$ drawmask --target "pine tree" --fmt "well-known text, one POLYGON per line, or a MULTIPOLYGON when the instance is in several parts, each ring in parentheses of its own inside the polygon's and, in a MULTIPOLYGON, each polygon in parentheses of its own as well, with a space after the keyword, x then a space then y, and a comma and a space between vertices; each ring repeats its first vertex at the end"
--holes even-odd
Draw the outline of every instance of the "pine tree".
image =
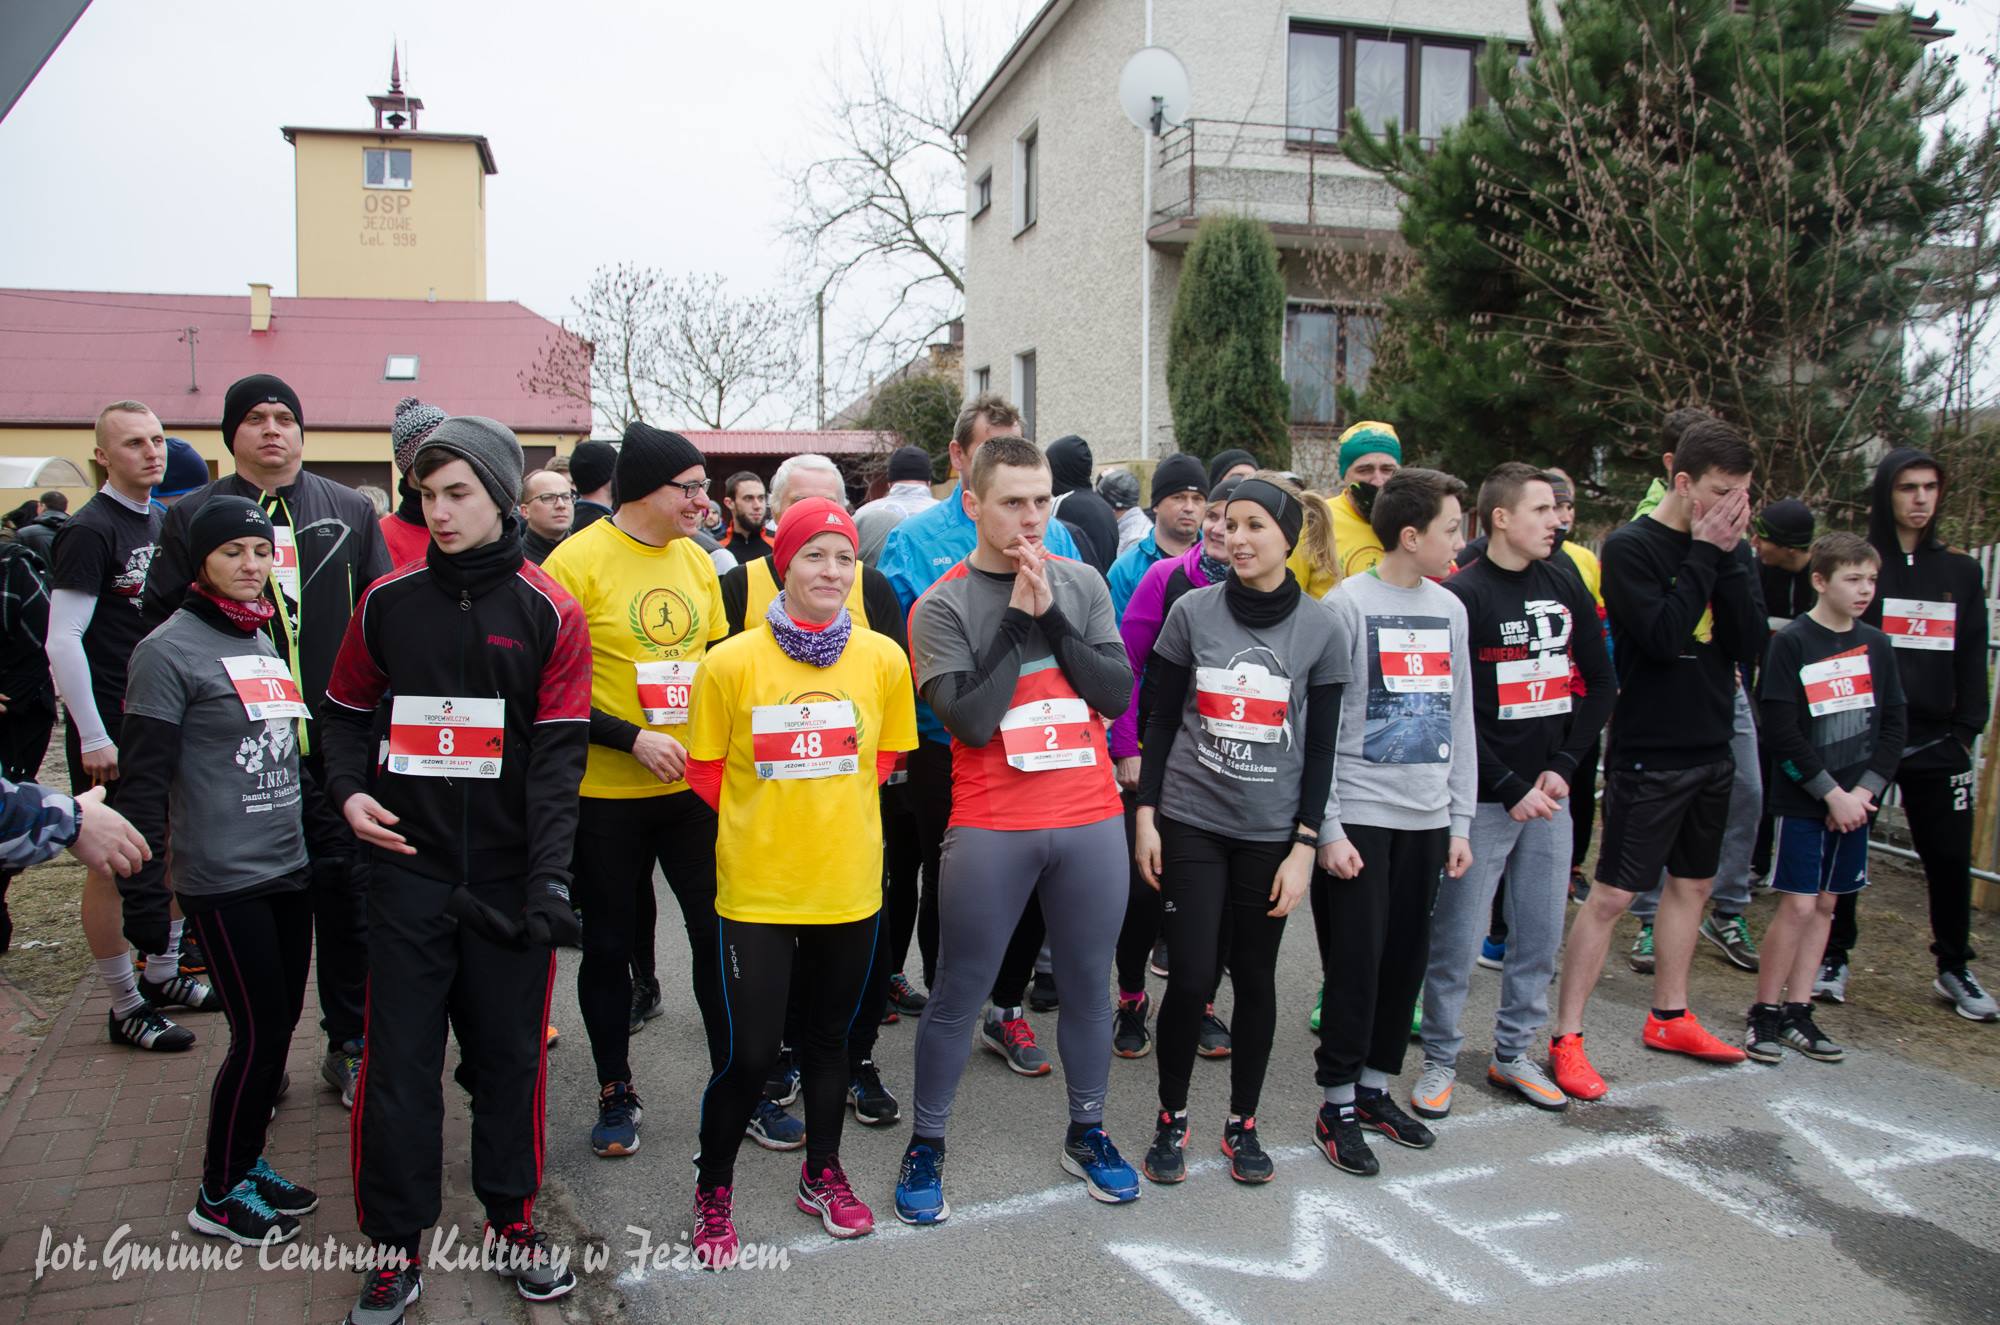
POLYGON ((1285 293, 1275 245, 1265 224, 1245 216, 1204 219, 1184 258, 1171 322, 1167 368, 1169 397, 1179 450, 1207 458, 1232 447, 1251 451, 1261 465, 1282 469, 1291 465, 1286 388, 1281 359, 1285 293))
POLYGON ((890 382, 878 391, 857 426, 866 429, 896 433, 901 444, 921 447, 932 455, 932 481, 942 481, 949 473, 948 449, 961 405, 962 391, 957 379, 930 373, 919 373, 890 382))

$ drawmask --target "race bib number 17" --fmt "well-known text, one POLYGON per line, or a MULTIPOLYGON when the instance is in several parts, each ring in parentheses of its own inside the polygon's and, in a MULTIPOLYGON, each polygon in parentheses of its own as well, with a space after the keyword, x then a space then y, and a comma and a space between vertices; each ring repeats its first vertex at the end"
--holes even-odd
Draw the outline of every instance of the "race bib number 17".
POLYGON ((1520 659, 1496 663, 1497 715, 1500 720, 1521 720, 1569 713, 1572 707, 1568 656, 1558 650, 1520 659))

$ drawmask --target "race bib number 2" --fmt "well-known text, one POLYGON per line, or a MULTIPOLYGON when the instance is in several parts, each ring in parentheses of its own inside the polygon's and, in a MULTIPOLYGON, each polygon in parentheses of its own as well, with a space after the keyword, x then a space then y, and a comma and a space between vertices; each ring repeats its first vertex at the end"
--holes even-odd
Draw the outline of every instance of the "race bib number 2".
POLYGON ((843 700, 753 707, 752 714, 753 755, 759 779, 793 779, 822 778, 855 773, 859 769, 857 726, 852 702, 843 700))
POLYGON ((1892 598, 1885 598, 1883 604, 1882 628, 1894 647, 1930 651, 1950 651, 1955 647, 1956 603, 1892 598))
POLYGON ((275 657, 248 655, 220 659, 247 716, 254 721, 308 717, 308 713, 297 684, 283 662, 275 657))
POLYGON ((1378 644, 1384 686, 1391 693, 1450 693, 1453 688, 1449 629, 1395 629, 1383 628, 1378 631, 1378 644))
POLYGON ((1000 724, 1000 734, 1007 763, 1018 771, 1035 772, 1094 766, 1098 760, 1092 742, 1093 714, 1081 698, 1054 698, 1025 703, 1007 711, 1000 724))
POLYGON ((1802 667, 1800 673, 1810 715, 1816 717, 1850 710, 1874 708, 1871 670, 1866 647, 1860 647, 1802 667))
POLYGON ((501 775, 504 740, 504 700, 410 695, 396 695, 392 708, 387 769, 390 773, 414 776, 495 779, 501 775))

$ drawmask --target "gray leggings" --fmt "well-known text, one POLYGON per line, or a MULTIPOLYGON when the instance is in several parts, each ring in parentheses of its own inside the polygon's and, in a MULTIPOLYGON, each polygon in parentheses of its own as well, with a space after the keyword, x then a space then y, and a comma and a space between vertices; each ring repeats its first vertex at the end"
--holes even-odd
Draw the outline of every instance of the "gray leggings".
POLYGON ((1115 815, 1097 823, 1067 828, 1008 831, 953 827, 945 834, 939 884, 940 927, 937 975, 915 1041, 915 1133, 942 1137, 970 1050, 975 1021, 1031 893, 1038 891, 1063 1004, 1058 1026, 1058 1045, 1073 1122, 1101 1124, 1111 1056, 1112 1016, 1109 983, 1115 945, 1123 921, 1128 891, 1123 820, 1115 815))

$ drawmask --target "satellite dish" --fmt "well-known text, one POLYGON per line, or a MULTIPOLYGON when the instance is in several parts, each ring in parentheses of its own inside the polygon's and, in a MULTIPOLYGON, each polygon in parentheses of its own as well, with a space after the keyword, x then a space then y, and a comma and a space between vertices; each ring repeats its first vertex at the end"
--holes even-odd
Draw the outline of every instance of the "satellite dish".
POLYGON ((1118 93, 1121 105, 1130 122, 1158 136, 1165 126, 1179 126, 1187 119, 1191 98, 1189 79, 1182 62, 1170 51, 1162 47, 1150 46, 1136 51, 1125 64, 1119 78, 1118 93))

